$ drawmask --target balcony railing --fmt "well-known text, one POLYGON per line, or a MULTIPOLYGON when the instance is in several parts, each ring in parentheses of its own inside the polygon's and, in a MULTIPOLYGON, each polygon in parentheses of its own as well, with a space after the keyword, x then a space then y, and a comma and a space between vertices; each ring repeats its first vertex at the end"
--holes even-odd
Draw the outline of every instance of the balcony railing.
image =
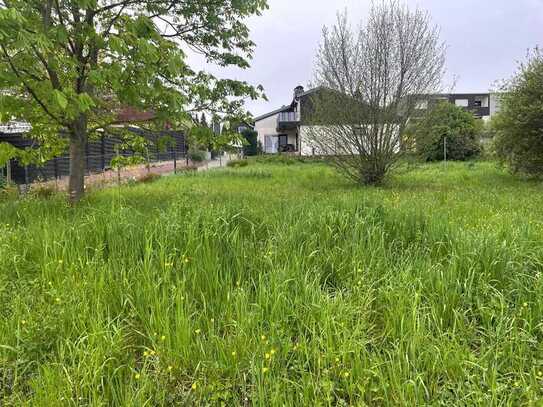
POLYGON ((299 112, 280 112, 278 116, 278 123, 300 122, 300 117, 299 112))

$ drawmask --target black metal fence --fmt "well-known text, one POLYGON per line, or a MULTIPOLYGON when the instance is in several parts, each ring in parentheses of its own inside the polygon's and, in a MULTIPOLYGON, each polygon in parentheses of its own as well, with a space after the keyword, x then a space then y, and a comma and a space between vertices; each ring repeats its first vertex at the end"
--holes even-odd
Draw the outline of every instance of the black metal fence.
MULTIPOLYGON (((187 147, 184 134, 180 132, 169 131, 158 133, 141 133, 145 138, 149 139, 150 143, 144 157, 146 162, 151 163, 170 161, 176 162, 185 159, 187 155, 187 147), (173 142, 164 149, 158 147, 158 139, 163 136, 170 136, 173 142)), ((38 181, 43 181, 60 178, 69 175, 70 160, 69 156, 65 155, 46 162, 42 165, 34 165, 24 166, 14 160, 10 163, 10 179, 17 184, 29 184, 38 181)), ((99 139, 88 143, 86 147, 86 174, 100 173, 111 168, 112 161, 119 156, 130 157, 136 154, 132 149, 121 149, 122 143, 120 139, 109 136, 104 136, 99 139)), ((7 177, 7 169, 2 170, 7 177)))

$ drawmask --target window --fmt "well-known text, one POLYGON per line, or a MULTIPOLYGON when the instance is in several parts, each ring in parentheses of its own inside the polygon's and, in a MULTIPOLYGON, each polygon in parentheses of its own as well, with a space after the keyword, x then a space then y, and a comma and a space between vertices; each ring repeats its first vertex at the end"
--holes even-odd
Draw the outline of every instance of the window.
POLYGON ((474 99, 474 105, 477 107, 488 107, 489 105, 489 100, 488 96, 476 96, 474 99))
POLYGON ((461 107, 467 107, 469 106, 469 102, 468 99, 456 99, 455 101, 455 105, 461 107))

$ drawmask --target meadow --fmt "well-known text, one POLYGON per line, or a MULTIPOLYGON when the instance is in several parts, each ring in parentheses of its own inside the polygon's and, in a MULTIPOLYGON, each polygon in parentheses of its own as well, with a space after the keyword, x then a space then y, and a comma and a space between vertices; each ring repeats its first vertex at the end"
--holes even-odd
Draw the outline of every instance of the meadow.
POLYGON ((0 201, 0 405, 76 406, 237 405, 253 406, 422 405, 539 405, 543 404, 543 203, 542 183, 515 178, 490 162, 408 165, 398 168, 383 187, 357 187, 337 175, 331 168, 319 163, 280 164, 251 162, 247 167, 165 177, 153 183, 92 192, 77 208, 69 208, 62 197, 0 201))

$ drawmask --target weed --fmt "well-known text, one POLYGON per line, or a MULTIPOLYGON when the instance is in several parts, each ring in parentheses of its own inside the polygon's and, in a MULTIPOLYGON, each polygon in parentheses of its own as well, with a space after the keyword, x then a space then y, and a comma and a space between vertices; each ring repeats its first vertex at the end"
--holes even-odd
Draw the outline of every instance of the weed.
POLYGON ((543 357, 541 352, 543 303, 543 212, 540 184, 518 180, 489 163, 420 164, 415 170, 395 172, 383 187, 359 188, 343 180, 328 167, 320 164, 288 165, 252 162, 248 168, 212 171, 181 177, 166 177, 155 183, 94 191, 76 208, 68 207, 61 199, 0 202, 0 405, 454 405, 536 405, 543 397, 543 357))

